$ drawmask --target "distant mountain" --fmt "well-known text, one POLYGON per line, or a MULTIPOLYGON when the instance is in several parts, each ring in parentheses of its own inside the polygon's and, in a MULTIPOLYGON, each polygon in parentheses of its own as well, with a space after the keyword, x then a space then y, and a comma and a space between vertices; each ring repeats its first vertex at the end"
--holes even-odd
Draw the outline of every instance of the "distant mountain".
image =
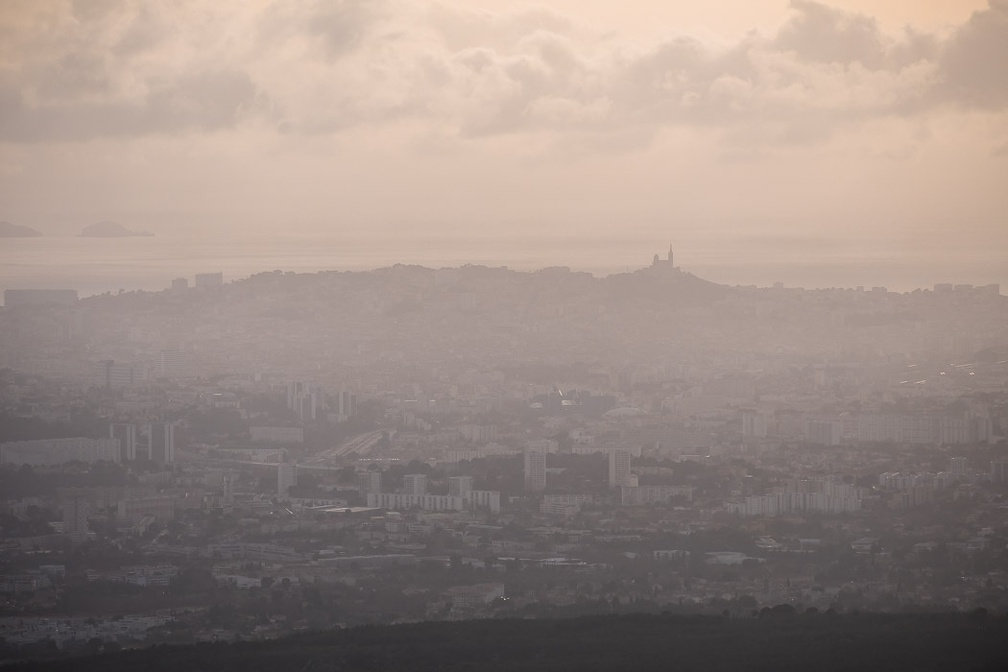
POLYGON ((148 232, 134 231, 117 223, 109 221, 103 221, 83 228, 81 232, 81 237, 124 237, 147 236, 152 236, 155 234, 148 232))
POLYGON ((0 237, 35 237, 42 236, 42 233, 30 227, 21 225, 16 225, 6 221, 0 221, 0 237))

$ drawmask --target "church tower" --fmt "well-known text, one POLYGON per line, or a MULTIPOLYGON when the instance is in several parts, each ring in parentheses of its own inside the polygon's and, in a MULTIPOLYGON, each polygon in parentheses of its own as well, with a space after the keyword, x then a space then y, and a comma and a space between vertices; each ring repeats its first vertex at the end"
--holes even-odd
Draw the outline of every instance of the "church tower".
POLYGON ((674 265, 673 264, 673 251, 671 243, 670 243, 667 260, 670 266, 674 265))

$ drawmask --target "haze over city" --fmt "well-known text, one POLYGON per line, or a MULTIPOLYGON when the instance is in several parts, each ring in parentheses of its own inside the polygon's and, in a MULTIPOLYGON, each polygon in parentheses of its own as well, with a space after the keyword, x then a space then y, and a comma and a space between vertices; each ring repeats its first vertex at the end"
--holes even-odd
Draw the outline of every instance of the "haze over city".
POLYGON ((22 672, 173 670, 637 670, 990 671, 1008 668, 1008 197, 1008 0, 726 0, 716 3, 556 0, 525 4, 485 0, 11 1, 0 4, 0 669, 22 672))

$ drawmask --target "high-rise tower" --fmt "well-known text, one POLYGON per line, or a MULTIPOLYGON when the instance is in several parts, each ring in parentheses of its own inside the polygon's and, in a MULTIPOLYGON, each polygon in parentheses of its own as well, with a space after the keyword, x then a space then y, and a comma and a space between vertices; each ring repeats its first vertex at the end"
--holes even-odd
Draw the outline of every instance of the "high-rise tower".
POLYGON ((295 464, 291 463, 279 463, 277 472, 278 496, 285 497, 289 495, 289 489, 297 484, 297 469, 295 464))
POLYGON ((115 423, 110 425, 110 438, 119 439, 120 459, 123 462, 136 460, 136 447, 137 443, 136 436, 136 425, 129 423, 115 423))
POLYGON ((543 491, 546 487, 546 454, 540 451, 529 451, 524 453, 524 473, 525 489, 528 491, 543 491))
POLYGON ((149 448, 149 458, 151 461, 163 464, 171 464, 175 462, 175 446, 174 425, 169 422, 161 422, 148 424, 149 448))
POLYGON ((403 492, 408 495, 426 495, 427 478, 425 474, 409 474, 404 476, 404 485, 403 492))
POLYGON ((609 483, 610 487, 617 487, 631 484, 631 473, 630 469, 631 461, 631 456, 629 452, 624 450, 614 450, 609 453, 609 483))

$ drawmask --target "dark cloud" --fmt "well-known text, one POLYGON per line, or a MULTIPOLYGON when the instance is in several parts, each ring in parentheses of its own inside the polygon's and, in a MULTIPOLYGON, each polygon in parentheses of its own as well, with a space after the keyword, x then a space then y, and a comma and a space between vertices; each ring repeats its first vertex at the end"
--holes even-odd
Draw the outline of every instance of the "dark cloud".
POLYGON ((339 57, 351 51, 360 44, 367 26, 372 23, 376 15, 375 4, 366 0, 344 0, 340 2, 319 2, 305 24, 310 34, 320 37, 328 55, 332 57, 339 57))
POLYGON ((955 32, 946 45, 940 60, 940 81, 937 92, 939 98, 946 98, 965 106, 992 109, 1003 109, 1008 103, 1008 3, 1004 0, 991 0, 989 9, 972 13, 968 21, 955 32))
POLYGON ((889 67, 898 69, 912 65, 923 61, 932 62, 937 59, 941 46, 941 42, 936 36, 919 32, 908 26, 903 32, 900 39, 887 50, 886 57, 886 62, 889 67))
POLYGON ((886 58, 883 40, 877 22, 871 17, 847 12, 807 0, 792 0, 793 17, 781 30, 773 43, 777 48, 795 53, 802 59, 827 63, 859 63, 870 68, 880 68, 886 58))
POLYGON ((37 78, 37 92, 47 99, 74 99, 84 96, 108 94, 112 87, 104 58, 99 54, 87 51, 74 51, 63 55, 44 69, 37 78))
POLYGON ((116 43, 112 49, 113 53, 119 58, 127 58, 143 52, 152 50, 170 35, 171 29, 155 12, 151 5, 142 5, 125 32, 116 43))
POLYGON ((86 22, 91 21, 100 21, 117 16, 123 11, 127 3, 123 0, 73 0, 72 5, 73 16, 78 20, 86 22))
POLYGON ((363 44, 377 21, 387 13, 386 3, 381 0, 314 0, 309 2, 274 2, 264 10, 258 19, 259 48, 265 52, 284 48, 293 41, 307 37, 318 47, 318 54, 329 60, 339 59, 352 53, 363 44))
POLYGON ((153 89, 142 100, 135 102, 89 102, 32 104, 26 101, 21 92, 7 88, 0 92, 0 140, 16 142, 77 141, 101 137, 132 137, 158 133, 172 133, 190 131, 213 131, 233 126, 245 115, 261 104, 261 97, 246 74, 232 71, 221 71, 187 77, 153 89))

